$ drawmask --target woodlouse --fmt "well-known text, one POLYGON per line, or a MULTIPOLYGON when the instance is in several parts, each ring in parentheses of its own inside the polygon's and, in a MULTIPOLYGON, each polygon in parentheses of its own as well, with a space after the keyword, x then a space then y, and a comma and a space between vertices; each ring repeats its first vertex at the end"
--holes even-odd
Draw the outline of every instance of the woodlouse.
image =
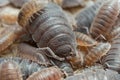
POLYGON ((120 74, 120 36, 114 39, 113 40, 111 44, 112 44, 110 51, 106 54, 108 55, 106 55, 101 59, 101 62, 105 68, 111 69, 119 72, 120 74))
POLYGON ((17 56, 22 58, 27 59, 34 61, 39 64, 48 66, 49 64, 50 66, 50 61, 48 59, 45 54, 47 53, 45 51, 41 51, 39 50, 38 52, 38 49, 27 44, 23 43, 20 44, 18 44, 18 49, 17 56))
POLYGON ((88 7, 85 8, 78 13, 75 18, 77 26, 77 28, 75 28, 75 30, 81 32, 85 34, 89 34, 89 30, 95 16, 98 10, 102 3, 102 1, 100 1, 102 0, 98 1, 92 5, 88 7), (89 15, 88 16, 88 14, 89 14, 89 15))
POLYGON ((25 3, 29 1, 30 0, 9 0, 12 5, 16 7, 20 7, 21 8, 25 3))
POLYGON ((80 32, 76 32, 75 30, 74 34, 75 32, 77 42, 78 44, 76 45, 81 46, 93 46, 97 44, 97 41, 96 41, 87 35, 80 32))
POLYGON ((89 66, 93 64, 99 60, 100 60, 101 57, 105 55, 106 55, 106 53, 110 50, 111 46, 111 44, 109 43, 99 43, 99 44, 92 48, 85 57, 84 60, 84 65, 89 66))
POLYGON ((17 25, 13 25, 11 26, 2 24, 0 25, 4 27, 1 29, 0 36, 0 52, 4 50, 9 46, 18 38, 23 34, 24 34, 23 30, 22 29, 19 25, 15 24, 17 25))
POLYGON ((9 60, 11 61, 7 60, 9 61, 5 61, 0 64, 0 80, 24 80, 22 78, 22 74, 18 65, 16 64, 18 63, 14 63, 16 62, 9 60))
POLYGON ((65 71, 63 72, 67 75, 65 76, 70 76, 74 74, 73 68, 72 67, 69 62, 65 61, 62 61, 62 62, 58 60, 52 59, 51 58, 51 62, 54 66, 58 66, 62 71, 65 71))
POLYGON ((29 76, 27 80, 61 80, 62 79, 62 75, 63 77, 64 75, 59 68, 55 67, 49 67, 51 68, 47 68, 40 71, 36 72, 29 76))
POLYGON ((95 38, 100 37, 98 38, 103 39, 100 35, 104 36, 107 40, 107 36, 108 37, 110 32, 111 32, 112 29, 114 24, 115 24, 115 22, 117 19, 120 12, 120 9, 119 2, 120 4, 119 0, 108 0, 103 3, 103 4, 100 8, 100 9, 95 17, 90 29, 90 33, 92 34, 93 38, 95 38))
POLYGON ((111 42, 116 38, 120 36, 120 26, 117 26, 113 29, 112 30, 108 38, 108 41, 111 42))
MULTIPOLYGON (((18 64, 19 67, 22 73, 23 80, 25 80, 33 73, 37 71, 39 71, 45 68, 46 68, 46 66, 40 65, 36 63, 31 61, 32 60, 17 58, 19 57, 14 57, 12 58, 0 58, 0 63, 4 63, 4 61, 9 60, 15 62, 17 64, 18 64)), ((12 78, 12 80, 13 80, 13 79, 12 78)))
POLYGON ((120 78, 119 74, 117 72, 110 70, 99 69, 95 69, 93 70, 90 69, 86 70, 81 73, 79 73, 73 76, 71 76, 65 79, 66 80, 119 80, 120 78))
MULTIPOLYGON (((24 5, 19 14, 18 20, 19 24, 31 34, 33 39, 37 44, 40 48, 48 47, 56 54, 53 57, 60 60, 64 60, 64 56, 65 57, 72 55, 76 55, 77 54, 76 47, 75 36, 73 32, 72 31, 71 27, 68 22, 65 15, 62 10, 59 6, 53 3, 49 2, 50 3, 45 2, 41 2, 38 0, 34 0, 36 1, 31 1, 24 5), (57 55, 57 58, 56 57, 57 55)), ((54 54, 52 53, 51 53, 52 55, 54 54)))

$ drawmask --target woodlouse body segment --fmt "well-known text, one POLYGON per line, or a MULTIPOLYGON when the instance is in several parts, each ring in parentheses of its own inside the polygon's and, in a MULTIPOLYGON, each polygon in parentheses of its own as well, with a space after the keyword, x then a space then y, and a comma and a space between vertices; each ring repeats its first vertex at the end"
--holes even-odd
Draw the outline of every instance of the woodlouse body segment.
POLYGON ((30 24, 28 22, 30 21, 28 21, 33 14, 34 13, 35 13, 39 10, 41 9, 47 4, 45 0, 45 2, 40 0, 32 0, 30 1, 28 2, 24 5, 23 6, 20 13, 19 12, 18 20, 19 24, 23 27, 24 27, 28 24, 30 24), (31 2, 32 1, 32 4, 31 2))
POLYGON ((0 69, 0 79, 3 80, 24 80, 22 78, 22 74, 18 65, 16 65, 18 64, 13 61, 6 61, 2 63, 1 62, 0 69))
POLYGON ((50 2, 47 4, 46 5, 42 4, 44 6, 40 7, 41 3, 37 3, 37 0, 34 1, 36 2, 32 1, 34 2, 31 1, 28 5, 24 6, 23 7, 21 11, 20 12, 18 20, 19 24, 27 29, 27 31, 31 34, 33 39, 37 44, 37 46, 41 48, 48 47, 52 50, 55 54, 56 55, 60 57, 66 57, 72 54, 69 53, 73 52, 73 55, 76 55, 77 51, 76 53, 76 47, 75 36, 73 32, 72 33, 72 29, 63 11, 59 6, 55 4, 50 2), (26 10, 27 6, 28 8, 32 8, 32 6, 34 6, 35 4, 35 8, 31 9, 34 11, 31 11, 27 16, 26 13, 28 10, 26 10), (22 16, 23 15, 25 16, 22 16))
POLYGON ((82 10, 77 14, 75 18, 77 26, 77 28, 75 28, 76 31, 81 32, 85 34, 89 34, 91 32, 89 31, 92 23, 97 11, 98 11, 99 8, 102 3, 102 1, 100 0, 96 2, 94 3, 96 4, 94 4, 89 7, 87 7, 82 10), (89 15, 88 16, 88 14, 89 14, 89 15))
POLYGON ((93 47, 85 57, 84 62, 85 65, 88 66, 92 65, 93 64, 99 60, 100 60, 100 58, 106 54, 110 49, 111 47, 110 43, 98 43, 100 44, 96 45, 96 47, 93 47))
MULTIPOLYGON (((120 9, 119 2, 120 4, 119 0, 109 0, 105 1, 105 2, 101 7, 96 16, 94 19, 94 20, 91 26, 90 32, 94 38, 96 38, 101 35, 103 35, 106 39, 109 35, 110 31, 111 31, 113 26, 115 23, 115 22, 117 19, 120 12, 120 11, 119 7, 120 9)), ((100 39, 102 39, 101 37, 100 39)))
POLYGON ((96 41, 90 37, 85 34, 84 34, 80 32, 75 32, 77 42, 79 46, 93 46, 97 44, 97 41, 96 41))
POLYGON ((90 69, 86 70, 80 73, 73 76, 71 76, 65 79, 66 80, 119 80, 120 78, 119 74, 117 72, 110 70, 99 69, 95 69, 91 70, 93 69, 90 69))
POLYGON ((44 69, 41 71, 36 72, 29 76, 27 80, 61 80, 61 79, 63 75, 63 74, 60 70, 59 68, 55 67, 52 67, 44 69))
POLYGON ((113 39, 113 40, 111 44, 112 44, 111 48, 108 53, 104 56, 103 57, 101 60, 102 65, 106 68, 114 70, 120 73, 120 37, 119 37, 115 39, 113 39))
POLYGON ((45 52, 41 51, 41 52, 37 50, 37 48, 31 46, 24 43, 20 43, 22 44, 18 44, 18 51, 17 56, 22 58, 31 60, 39 64, 48 66, 49 64, 50 66, 50 61, 48 59, 45 54, 45 52))

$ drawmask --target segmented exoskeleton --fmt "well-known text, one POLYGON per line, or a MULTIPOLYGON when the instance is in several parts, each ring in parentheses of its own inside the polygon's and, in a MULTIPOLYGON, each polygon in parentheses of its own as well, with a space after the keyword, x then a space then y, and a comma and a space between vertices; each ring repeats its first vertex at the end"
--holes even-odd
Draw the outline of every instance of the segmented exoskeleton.
POLYGON ((85 34, 89 34, 89 30, 95 16, 97 12, 103 1, 99 0, 101 1, 99 1, 94 4, 90 6, 85 8, 78 13, 75 18, 76 20, 77 28, 74 30, 81 32, 85 34))
POLYGON ((11 60, 9 61, 3 61, 0 65, 0 80, 23 80, 22 75, 22 74, 19 67, 17 63, 11 60))
POLYGON ((87 35, 80 32, 76 32, 75 30, 76 39, 78 44, 76 45, 81 46, 93 46, 97 44, 97 41, 96 41, 87 35))
POLYGON ((18 49, 17 56, 23 58, 24 59, 28 59, 34 61, 39 64, 49 66, 51 64, 49 60, 48 59, 45 54, 48 54, 44 51, 42 51, 37 48, 36 48, 24 43, 20 43, 22 44, 18 44, 17 48, 18 46, 18 49))
MULTIPOLYGON (((46 68, 46 66, 40 65, 31 61, 32 60, 17 58, 19 57, 15 57, 11 58, 0 58, 0 64, 5 62, 6 60, 15 62, 19 67, 22 73, 23 80, 27 80, 25 79, 27 78, 34 72, 39 71, 45 68, 46 68)), ((7 77, 7 76, 6 75, 6 77, 7 77)))
POLYGON ((50 56, 60 60, 65 60, 62 58, 72 55, 76 55, 76 46, 75 37, 70 26, 66 17, 62 10, 59 6, 55 4, 50 2, 51 3, 43 3, 38 0, 34 0, 36 1, 31 1, 24 5, 19 14, 18 20, 19 24, 31 34, 34 41, 37 43, 38 47, 42 48, 47 47, 51 49, 54 53, 51 53, 51 55, 48 54, 48 56, 50 56))
POLYGON ((120 37, 118 37, 114 39, 113 40, 111 44, 112 44, 110 51, 107 53, 108 54, 104 56, 101 60, 101 62, 105 68, 108 68, 119 72, 120 74, 120 37))
POLYGON ((89 51, 88 50, 88 54, 84 57, 84 65, 89 66, 93 64, 99 60, 100 60, 102 56, 106 55, 106 53, 110 50, 111 46, 111 44, 109 43, 100 43, 98 44, 89 51))
POLYGON ((52 59, 51 58, 51 62, 54 66, 58 66, 62 71, 65 71, 63 72, 67 75, 65 76, 70 76, 74 74, 73 68, 72 67, 69 62, 65 61, 62 61, 62 62, 58 60, 52 59))
POLYGON ((115 22, 117 19, 120 12, 120 4, 119 6, 120 1, 118 0, 109 0, 105 1, 105 2, 100 8, 96 16, 95 17, 90 29, 90 33, 92 34, 93 38, 98 38, 103 39, 103 37, 101 37, 101 35, 105 37, 106 41, 108 39, 106 38, 110 35, 109 34, 113 28, 113 26, 115 23, 115 22))
POLYGON ((119 74, 117 72, 110 70, 99 69, 95 69, 93 70, 90 69, 86 70, 81 73, 79 73, 73 76, 71 76, 65 79, 66 80, 119 80, 120 78, 119 74))
POLYGON ((49 67, 51 68, 47 68, 40 71, 36 72, 29 76, 27 80, 61 80, 62 79, 64 75, 59 68, 55 67, 49 67))

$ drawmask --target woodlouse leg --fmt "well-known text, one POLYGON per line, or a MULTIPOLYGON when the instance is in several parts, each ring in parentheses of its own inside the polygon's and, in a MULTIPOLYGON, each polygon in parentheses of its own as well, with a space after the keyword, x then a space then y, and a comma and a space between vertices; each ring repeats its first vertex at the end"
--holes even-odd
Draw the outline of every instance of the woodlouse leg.
POLYGON ((36 50, 40 51, 42 50, 45 51, 49 52, 44 54, 47 55, 49 57, 55 58, 56 59, 62 61, 65 59, 63 58, 58 57, 60 56, 55 55, 55 54, 49 47, 45 47, 43 48, 39 48, 36 50))

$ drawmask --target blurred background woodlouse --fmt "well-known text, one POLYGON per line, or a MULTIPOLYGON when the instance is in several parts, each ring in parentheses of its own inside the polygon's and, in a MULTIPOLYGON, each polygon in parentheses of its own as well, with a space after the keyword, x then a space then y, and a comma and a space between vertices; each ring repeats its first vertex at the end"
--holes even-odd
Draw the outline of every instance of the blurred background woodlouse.
POLYGON ((21 8, 26 2, 31 1, 29 0, 9 0, 10 2, 13 6, 21 8))
POLYGON ((103 0, 102 1, 100 0, 94 3, 94 4, 90 6, 85 8, 78 13, 75 17, 77 28, 76 26, 75 31, 77 31, 81 32, 85 34, 89 34, 89 30, 95 16, 98 10, 101 5, 103 0), (89 14, 89 15, 88 16, 88 14, 89 14))
POLYGON ((75 36, 73 32, 72 31, 71 27, 68 22, 65 15, 62 10, 59 6, 53 3, 49 2, 50 3, 45 2, 41 2, 38 0, 34 0, 36 1, 31 1, 24 5, 19 14, 18 20, 19 24, 31 34, 33 39, 37 44, 37 46, 41 48, 48 47, 52 50, 55 54, 56 55, 62 58, 72 55, 76 55, 77 51, 76 50, 76 45, 75 36))
POLYGON ((94 63, 101 59, 102 56, 106 55, 106 53, 110 50, 111 46, 111 44, 109 43, 99 43, 94 47, 93 47, 89 52, 84 58, 84 65, 89 66, 93 65, 94 63))
POLYGON ((117 72, 110 70, 98 69, 90 70, 92 69, 88 69, 86 70, 81 73, 79 73, 73 76, 71 76, 65 79, 66 80, 119 80, 120 78, 119 74, 117 72))
POLYGON ((25 80, 33 73, 37 71, 39 71, 45 68, 48 68, 46 66, 40 65, 36 63, 31 61, 31 60, 19 58, 20 57, 15 57, 11 58, 0 58, 0 63, 4 63, 4 61, 7 61, 5 60, 16 62, 14 63, 18 64, 19 67, 22 73, 23 80, 25 80))
POLYGON ((119 7, 120 9, 119 2, 120 4, 119 0, 108 0, 106 1, 105 1, 101 7, 100 8, 100 9, 95 17, 90 29, 90 33, 92 34, 93 38, 95 38, 100 37, 98 38, 103 39, 100 35, 104 36, 107 40, 107 36, 108 37, 111 30, 112 30, 113 26, 115 23, 115 22, 117 19, 120 12, 120 11, 119 7))
POLYGON ((101 62, 105 68, 111 69, 116 71, 120 73, 120 36, 118 37, 114 39, 113 39, 111 44, 112 44, 111 48, 108 53, 104 56, 103 57, 101 60, 101 62))
POLYGON ((3 61, 0 65, 0 79, 3 80, 24 80, 22 78, 22 74, 18 65, 16 65, 18 64, 13 61, 3 61))
POLYGON ((60 69, 56 67, 49 67, 51 68, 47 68, 40 71, 36 72, 29 76, 27 80, 61 80, 63 78, 61 77, 65 75, 60 71, 60 69))

